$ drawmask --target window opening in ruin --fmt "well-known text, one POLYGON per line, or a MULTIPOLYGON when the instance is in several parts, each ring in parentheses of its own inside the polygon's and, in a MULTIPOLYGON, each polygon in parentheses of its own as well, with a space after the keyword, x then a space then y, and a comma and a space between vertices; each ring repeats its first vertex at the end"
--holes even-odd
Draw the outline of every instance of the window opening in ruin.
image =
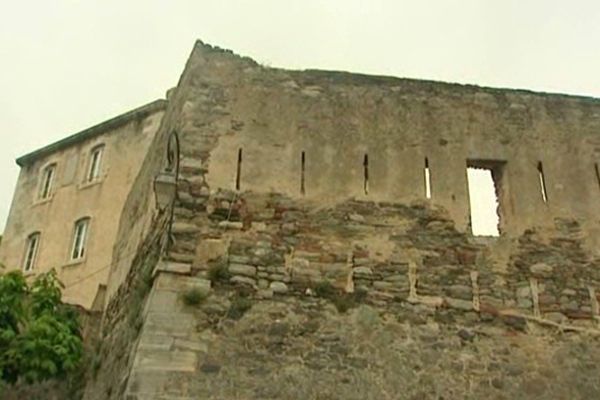
POLYGON ((431 177, 429 165, 428 158, 425 158, 424 177, 425 191, 425 195, 427 199, 431 199, 431 177))
POLYGON ((501 196, 501 179, 503 171, 504 162, 500 161, 482 160, 469 160, 467 163, 467 178, 470 212, 470 223, 472 234, 476 236, 499 236, 502 211, 501 196))
POLYGON ((89 224, 90 218, 82 218, 75 223, 75 226, 73 238, 73 243, 71 255, 71 260, 77 260, 81 259, 85 256, 86 252, 86 243, 89 230, 89 224))
POLYGON ((238 151, 237 169, 236 176, 235 186, 236 190, 240 190, 241 171, 242 159, 242 151, 241 147, 238 151))
POLYGON ((468 167, 467 172, 470 209, 470 219, 472 234, 478 236, 499 236, 498 227, 499 220, 497 212, 498 206, 498 201, 495 192, 495 186, 492 177, 491 170, 468 167))
POLYGON ((300 187, 301 193, 303 196, 305 193, 305 151, 302 151, 301 156, 301 183, 300 187))
POLYGON ((363 162, 364 174, 364 191, 365 195, 368 195, 369 187, 369 168, 368 170, 369 165, 368 154, 366 154, 365 153, 363 162))
POLYGON ((43 172, 42 181, 40 188, 39 199, 46 199, 50 197, 55 174, 56 167, 55 163, 45 168, 43 172))
POLYGON ((599 163, 595 163, 595 170, 597 181, 599 187, 600 189, 600 170, 598 164, 599 163))
POLYGON ((37 232, 30 235, 27 240, 26 249, 23 267, 23 272, 28 272, 33 270, 38 251, 39 245, 40 234, 41 233, 37 232))
POLYGON ((544 203, 547 203, 548 201, 547 191, 546 186, 546 181, 543 169, 543 166, 541 161, 539 161, 537 165, 540 187, 542 198, 544 203))

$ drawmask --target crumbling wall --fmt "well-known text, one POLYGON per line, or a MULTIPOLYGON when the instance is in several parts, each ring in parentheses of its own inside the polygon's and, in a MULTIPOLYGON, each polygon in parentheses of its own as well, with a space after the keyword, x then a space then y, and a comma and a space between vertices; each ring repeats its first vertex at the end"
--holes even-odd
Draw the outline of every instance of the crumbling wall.
POLYGON ((597 99, 432 82, 324 71, 290 71, 262 67, 251 60, 198 42, 188 61, 186 85, 180 85, 175 98, 184 105, 185 114, 178 115, 185 163, 198 168, 199 172, 187 175, 186 180, 198 191, 203 184, 212 189, 235 189, 238 180, 242 190, 282 193, 291 198, 311 198, 325 205, 352 198, 370 201, 390 201, 406 203, 425 198, 424 167, 427 158, 431 174, 432 202, 447 210, 459 231, 468 231, 469 210, 466 174, 467 160, 503 162, 502 226, 504 233, 515 237, 534 225, 552 227, 554 218, 577 219, 586 232, 597 232, 600 189, 595 171, 600 130, 600 103, 597 99), (547 204, 542 198, 537 166, 543 164, 547 193, 547 204), (365 155, 368 155, 368 190, 365 194, 365 155))
POLYGON ((576 224, 559 221, 556 230, 531 232, 505 244, 507 265, 503 266, 489 243, 480 243, 455 229, 446 212, 418 203, 410 205, 354 201, 321 208, 274 194, 222 192, 205 200, 209 213, 201 216, 185 206, 177 208, 176 243, 174 258, 158 275, 151 294, 127 390, 131 399, 183 398, 306 399, 572 399, 597 398, 600 394, 595 365, 600 361, 597 297, 587 289, 598 284, 596 261, 580 249, 576 224), (202 293, 194 303, 185 298, 193 289, 202 293))
POLYGON ((593 170, 600 119, 598 100, 573 97, 317 71, 298 72, 264 68, 252 61, 198 42, 195 47, 163 121, 162 138, 175 128, 181 136, 182 157, 172 233, 175 240, 155 280, 126 379, 121 386, 128 399, 208 398, 409 399, 526 399, 597 398, 600 394, 595 366, 598 362, 598 255, 593 245, 598 225, 597 181, 593 170), (468 210, 465 169, 468 160, 502 161, 503 232, 499 239, 475 238, 467 232, 468 210), (426 157, 432 172, 432 200, 424 199, 423 166, 426 157), (543 161, 548 197, 545 204, 539 191, 538 161, 543 161))

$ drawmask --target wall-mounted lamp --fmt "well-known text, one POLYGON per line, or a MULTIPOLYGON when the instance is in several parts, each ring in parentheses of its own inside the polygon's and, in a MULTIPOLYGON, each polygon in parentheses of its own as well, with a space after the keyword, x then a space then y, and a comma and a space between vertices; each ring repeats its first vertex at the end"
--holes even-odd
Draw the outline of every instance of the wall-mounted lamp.
POLYGON ((154 190, 156 198, 156 203, 159 209, 159 210, 163 211, 172 204, 175 198, 177 187, 176 177, 174 172, 167 168, 155 176, 154 183, 154 190))

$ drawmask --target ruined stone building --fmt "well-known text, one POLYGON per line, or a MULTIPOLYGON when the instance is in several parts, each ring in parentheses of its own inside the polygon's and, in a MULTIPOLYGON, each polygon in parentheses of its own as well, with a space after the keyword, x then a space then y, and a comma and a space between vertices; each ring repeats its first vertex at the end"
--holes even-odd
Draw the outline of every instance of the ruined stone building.
MULTIPOLYGON (((109 265, 98 366, 86 389, 86 399, 585 399, 600 398, 598 337, 600 273, 598 234, 600 210, 600 99, 316 70, 294 71, 263 67, 250 59, 197 41, 168 103, 122 126, 151 135, 147 145, 129 149, 139 160, 131 170, 112 223, 109 265), (488 170, 497 202, 499 236, 473 236, 467 169, 488 170), (173 176, 177 193, 166 207, 156 203, 156 177, 173 176)), ((18 266, 30 234, 43 229, 17 220, 34 217, 35 204, 15 201, 5 239, 18 266)), ((47 150, 42 157, 29 157, 15 199, 33 197, 51 155, 47 150)), ((92 212, 65 207, 68 228, 92 212)), ((93 154, 95 143, 82 142, 81 155, 93 154)), ((85 195, 76 187, 64 186, 72 197, 85 195)), ((57 246, 64 258, 66 242, 57 246)))

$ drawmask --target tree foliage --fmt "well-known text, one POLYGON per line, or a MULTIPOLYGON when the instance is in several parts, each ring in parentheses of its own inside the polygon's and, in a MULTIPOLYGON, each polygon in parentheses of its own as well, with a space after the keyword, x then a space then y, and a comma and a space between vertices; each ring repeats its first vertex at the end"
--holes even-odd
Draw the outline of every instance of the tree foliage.
POLYGON ((30 285, 20 271, 13 271, 0 275, 0 379, 5 382, 12 383, 19 381, 33 382, 42 381, 52 378, 63 378, 78 367, 83 351, 83 347, 77 313, 71 308, 61 303, 61 292, 62 286, 54 270, 48 273, 40 274, 30 285))

